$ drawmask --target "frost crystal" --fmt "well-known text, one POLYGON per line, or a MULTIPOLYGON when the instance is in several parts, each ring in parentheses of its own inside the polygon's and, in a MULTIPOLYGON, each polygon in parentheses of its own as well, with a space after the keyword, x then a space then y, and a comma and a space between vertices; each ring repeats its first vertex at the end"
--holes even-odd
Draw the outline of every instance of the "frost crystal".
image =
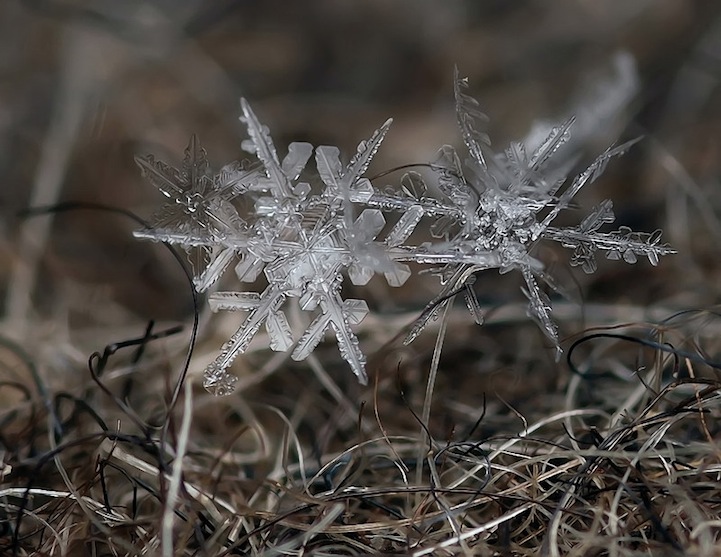
POLYGON ((471 288, 477 272, 496 268, 502 273, 517 269, 523 277, 530 315, 560 352, 557 330, 545 288, 554 284, 532 252, 541 239, 553 241, 572 250, 571 263, 589 273, 596 271, 596 253, 633 264, 640 255, 656 265, 660 256, 674 252, 660 241, 660 231, 640 234, 624 227, 612 232, 602 229, 614 220, 611 201, 604 201, 576 226, 561 228, 551 225, 582 188, 597 179, 610 159, 625 152, 633 142, 610 148, 568 184, 569 163, 553 159, 569 138, 573 119, 556 126, 530 153, 522 143, 514 142, 504 151, 496 154, 481 126, 486 119, 475 100, 466 93, 467 83, 456 75, 455 90, 457 119, 468 154, 464 164, 454 148, 443 145, 431 167, 439 196, 430 195, 423 177, 415 171, 403 175, 397 188, 376 189, 364 174, 392 124, 389 119, 364 142, 345 166, 336 147, 291 143, 282 161, 267 128, 262 125, 244 98, 240 103, 249 138, 242 146, 258 158, 253 164, 234 162, 214 173, 195 135, 191 138, 180 170, 146 156, 135 158, 144 176, 170 200, 154 218, 153 228, 137 231, 136 236, 180 245, 192 258, 196 290, 206 292, 233 263, 238 280, 252 284, 263 275, 266 285, 262 292, 214 292, 209 295, 210 309, 246 313, 238 328, 205 371, 204 387, 219 396, 232 392, 236 379, 228 370, 237 355, 245 351, 260 328, 265 326, 271 350, 289 351, 294 360, 304 360, 330 331, 335 336, 340 353, 362 384, 367 382, 365 358, 353 329, 369 312, 365 300, 341 298, 341 287, 346 277, 355 285, 366 285, 375 273, 383 276, 390 286, 399 287, 411 276, 411 262, 440 276, 442 288, 412 326, 405 342, 411 342, 456 294, 462 294, 475 322, 483 323, 483 310, 471 288), (297 337, 291 329, 283 309, 294 298, 302 310, 313 313, 306 330, 297 337), (305 169, 314 153, 316 177, 305 169), (424 229, 434 240, 412 243, 414 234, 427 240, 424 229), (303 173, 310 175, 313 186, 299 179, 303 173))

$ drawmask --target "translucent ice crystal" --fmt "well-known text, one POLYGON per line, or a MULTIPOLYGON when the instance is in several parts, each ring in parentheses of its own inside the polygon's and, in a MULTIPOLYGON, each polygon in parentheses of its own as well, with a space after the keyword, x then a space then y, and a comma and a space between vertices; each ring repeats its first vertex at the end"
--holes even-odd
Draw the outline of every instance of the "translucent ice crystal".
POLYGON ((242 146, 257 158, 256 162, 232 162, 214 173, 197 138, 192 136, 179 170, 148 155, 135 158, 144 176, 168 198, 168 203, 154 216, 152 228, 135 232, 138 237, 177 244, 193 256, 196 288, 205 292, 233 264, 238 281, 253 283, 262 277, 267 285, 260 291, 213 291, 209 296, 210 309, 245 313, 238 328, 205 371, 204 386, 218 396, 232 392, 237 379, 228 371, 236 356, 245 351, 261 327, 265 327, 270 349, 291 352, 292 359, 304 360, 331 331, 341 354, 361 383, 367 383, 366 360, 353 329, 369 312, 365 300, 341 298, 341 287, 346 278, 359 287, 368 283, 374 274, 383 275, 390 286, 399 287, 412 275, 408 263, 433 271, 441 280, 441 289, 412 326, 406 340, 410 343, 456 294, 462 294, 475 323, 483 323, 483 310, 472 288, 476 273, 486 270, 519 271, 524 280, 529 314, 558 349, 558 335, 546 289, 554 284, 533 252, 539 241, 550 240, 572 250, 570 263, 590 273, 596 270, 596 253, 631 263, 644 256, 655 266, 660 256, 674 252, 660 241, 660 232, 639 233, 623 227, 611 232, 603 229, 614 220, 611 201, 604 201, 575 227, 555 227, 551 225, 582 188, 597 179, 611 158, 624 153, 633 142, 608 149, 577 177, 568 180, 569 160, 554 160, 572 132, 573 118, 554 127, 533 149, 514 141, 504 151, 494 152, 483 126, 487 119, 467 91, 467 82, 456 74, 454 85, 457 119, 467 154, 463 161, 453 147, 443 145, 431 167, 438 196, 431 195, 421 174, 406 172, 397 188, 378 189, 363 175, 392 125, 389 119, 361 143, 346 165, 337 147, 291 143, 282 161, 268 129, 262 125, 245 99, 241 99, 242 120, 250 138, 242 146), (283 311, 291 299, 312 316, 304 332, 296 336, 283 311), (315 175, 306 168, 314 153, 315 175))

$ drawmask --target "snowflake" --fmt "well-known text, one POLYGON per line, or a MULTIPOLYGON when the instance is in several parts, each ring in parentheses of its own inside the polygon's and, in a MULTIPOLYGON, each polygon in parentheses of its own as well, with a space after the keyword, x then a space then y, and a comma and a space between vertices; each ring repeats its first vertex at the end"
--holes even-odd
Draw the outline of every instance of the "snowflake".
POLYGON ((232 260, 235 250, 245 243, 246 223, 239 215, 230 199, 239 192, 238 183, 252 183, 257 171, 238 164, 234 165, 233 180, 228 179, 228 170, 224 169, 217 175, 211 171, 206 154, 197 137, 193 134, 185 151, 185 156, 180 170, 158 161, 151 155, 139 156, 135 158, 143 176, 160 190, 171 201, 152 217, 154 225, 148 229, 136 231, 134 236, 181 245, 187 251, 195 273, 194 281, 198 292, 207 290, 232 260))
POLYGON ((376 238, 386 224, 381 210, 366 208, 355 217, 356 203, 373 194, 370 182, 362 177, 390 127, 390 119, 366 141, 362 142, 346 167, 341 164, 339 149, 322 145, 314 151, 318 175, 324 186, 320 193, 311 196, 311 186, 298 180, 314 150, 308 143, 292 143, 285 158, 281 162, 267 128, 262 126, 244 98, 240 104, 250 140, 243 146, 256 155, 261 165, 231 163, 214 176, 209 170, 205 153, 199 146, 196 138, 192 138, 181 172, 147 156, 136 159, 143 172, 171 201, 155 218, 156 227, 138 232, 136 236, 179 244, 187 249, 200 247, 205 255, 205 263, 196 268, 195 284, 199 291, 206 290, 235 259, 235 272, 240 281, 253 282, 263 273, 268 284, 263 292, 216 292, 208 295, 211 310, 245 311, 249 314, 206 370, 204 386, 213 393, 225 394, 232 391, 236 378, 227 371, 237 355, 245 351, 259 329, 265 324, 271 350, 285 351, 295 345, 291 357, 297 360, 306 359, 330 328, 335 334, 340 352, 360 381, 366 384, 365 359, 352 326, 361 322, 369 310, 364 300, 342 299, 340 292, 345 274, 357 285, 366 284, 375 272, 383 273, 391 285, 400 286, 411 274, 406 265, 392 261, 376 238), (288 298, 297 298, 302 310, 318 312, 307 329, 295 343, 283 307, 288 298), (252 201, 250 214, 243 219, 236 208, 243 199, 252 201))
POLYGON ((263 276, 267 285, 261 292, 244 291, 211 292, 209 298, 210 309, 246 312, 246 317, 204 373, 204 387, 218 395, 231 393, 237 378, 228 371, 235 358, 246 350, 260 328, 265 326, 271 350, 289 351, 294 360, 304 360, 331 330, 335 336, 341 355, 361 383, 367 383, 366 360, 354 330, 369 310, 364 299, 342 299, 341 288, 346 277, 355 285, 366 285, 375 273, 383 275, 390 286, 399 287, 411 276, 410 262, 439 275, 443 287, 413 325, 405 341, 410 343, 455 295, 462 293, 476 323, 483 323, 483 312, 471 286, 478 272, 495 268, 504 273, 515 269, 523 275, 530 315, 559 350, 557 328, 551 317, 551 303, 541 284, 553 287, 553 282, 532 252, 540 240, 550 240, 572 250, 571 263, 590 273, 596 269, 595 253, 632 263, 641 255, 656 265, 660 256, 674 252, 660 241, 660 232, 645 235, 623 227, 607 233, 600 229, 613 221, 612 203, 605 200, 576 227, 558 228, 550 225, 579 191, 602 173, 609 160, 628 149, 633 141, 608 150, 568 184, 569 163, 553 159, 570 135, 573 119, 553 128, 546 139, 534 147, 513 142, 503 153, 493 153, 489 137, 478 128, 485 118, 456 72, 455 89, 457 119, 469 155, 463 166, 455 149, 445 145, 431 166, 439 195, 433 196, 419 172, 406 172, 397 188, 376 189, 364 174, 391 126, 389 119, 361 144, 346 166, 337 147, 292 143, 281 161, 270 134, 243 98, 240 103, 249 138, 242 146, 258 159, 252 164, 234 162, 213 173, 195 135, 191 138, 180 171, 149 156, 135 158, 142 174, 170 200, 153 219, 154 227, 136 232, 136 236, 179 245, 193 256, 195 289, 205 292, 234 262, 237 279, 251 284, 263 276), (296 339, 285 315, 286 304, 294 298, 301 310, 314 313, 305 331, 296 339), (433 240, 409 244, 420 224, 425 222, 433 240), (314 152, 316 174, 305 170, 314 152), (314 187, 299 178, 310 173, 314 187))
MULTIPOLYGON (((573 118, 553 128, 545 139, 531 150, 520 142, 514 142, 502 153, 493 153, 489 136, 479 129, 479 123, 487 120, 476 100, 466 94, 467 80, 459 77, 457 70, 454 82, 457 119, 469 157, 465 161, 465 171, 455 150, 449 146, 443 146, 433 166, 439 190, 444 194, 443 209, 426 210, 441 216, 431 226, 431 234, 445 240, 426 247, 411 248, 408 259, 423 263, 443 263, 444 267, 435 269, 443 285, 441 292, 425 309, 405 339, 409 344, 452 298, 455 293, 464 292, 467 306, 477 323, 483 322, 482 312, 469 283, 477 272, 497 267, 501 273, 519 269, 527 286, 522 290, 529 301, 528 312, 560 353, 557 328, 552 319, 550 299, 539 285, 539 281, 554 289, 554 281, 545 273, 543 263, 531 255, 540 240, 551 240, 574 250, 570 263, 590 274, 596 270, 595 252, 605 252, 607 258, 634 263, 638 256, 646 257, 655 266, 660 256, 675 253, 669 246, 660 243, 661 230, 650 234, 634 232, 626 227, 603 233, 600 228, 614 220, 611 200, 604 201, 576 227, 558 228, 550 226, 560 212, 570 206, 572 200, 583 187, 595 181, 603 172, 610 159, 624 153, 637 139, 608 149, 568 184, 569 163, 565 160, 555 161, 554 156, 569 139, 573 118)), ((369 201, 387 205, 386 195, 377 192, 369 201)), ((421 207, 432 201, 421 199, 421 207)), ((408 205, 399 203, 400 210, 408 205)))

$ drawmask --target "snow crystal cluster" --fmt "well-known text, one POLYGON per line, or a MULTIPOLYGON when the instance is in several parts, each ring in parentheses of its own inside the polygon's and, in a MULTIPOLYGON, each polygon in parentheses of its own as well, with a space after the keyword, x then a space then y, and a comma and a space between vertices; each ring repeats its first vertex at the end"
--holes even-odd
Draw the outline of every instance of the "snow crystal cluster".
POLYGON ((200 292, 206 291, 232 266, 237 279, 250 284, 263 277, 266 287, 260 292, 243 290, 209 293, 210 309, 245 312, 239 327, 205 371, 204 387, 219 396, 232 392, 237 378, 227 371, 239 353, 244 352, 262 325, 266 327, 271 350, 291 352, 293 360, 306 359, 331 329, 341 354, 361 383, 367 383, 366 360, 353 329, 368 313, 367 303, 361 299, 342 299, 341 288, 346 278, 356 285, 366 285, 375 273, 383 275, 390 286, 401 287, 415 269, 428 269, 440 278, 441 288, 411 328, 405 342, 411 342, 456 294, 462 294, 473 317, 480 325, 484 314, 471 286, 477 272, 491 269, 520 271, 525 283, 524 293, 529 301, 529 314, 561 352, 546 290, 554 284, 533 252, 540 240, 550 240, 572 250, 571 263, 589 273, 596 269, 596 253, 631 263, 644 256, 655 266, 660 256, 674 252, 660 241, 660 230, 647 235, 624 227, 608 232, 604 227, 614 220, 611 200, 602 202, 575 227, 553 227, 553 222, 582 188, 596 180, 612 157, 622 154, 633 142, 610 148, 571 180, 568 159, 558 161, 553 157, 569 139, 573 118, 557 126, 536 146, 513 141, 504 152, 492 152, 489 137, 479 128, 485 119, 476 100, 466 94, 467 82, 455 75, 456 116, 468 154, 462 158, 450 145, 442 146, 436 160, 429 165, 434 180, 430 188, 418 172, 406 172, 397 188, 376 188, 364 174, 390 128, 390 119, 362 143, 346 165, 337 147, 292 143, 281 159, 267 128, 262 125, 246 100, 241 100, 242 116, 249 138, 242 146, 255 155, 255 162, 234 162, 214 172, 196 136, 192 136, 179 170, 148 155, 135 158, 144 176, 169 199, 153 219, 153 227, 135 232, 136 236, 177 245, 193 255, 195 287, 200 292), (296 337, 284 312, 289 299, 296 299, 300 309, 311 313, 307 329, 296 337), (313 156, 315 169, 306 169, 313 156))

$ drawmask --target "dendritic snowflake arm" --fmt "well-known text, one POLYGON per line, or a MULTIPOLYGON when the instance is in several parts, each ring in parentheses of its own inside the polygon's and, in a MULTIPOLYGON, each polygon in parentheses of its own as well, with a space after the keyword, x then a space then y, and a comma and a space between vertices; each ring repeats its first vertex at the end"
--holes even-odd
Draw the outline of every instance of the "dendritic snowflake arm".
POLYGON ((345 186, 348 187, 360 179, 367 169, 389 130, 392 123, 392 119, 387 119, 381 127, 376 130, 368 140, 361 141, 357 147, 357 151, 351 160, 343 176, 345 182, 345 186))
POLYGON ((401 245, 406 242, 417 226, 425 213, 424 207, 419 204, 413 204, 405 210, 401 217, 394 226, 387 236, 385 242, 388 247, 396 247, 401 245))
POLYGON ((200 145, 197 136, 193 135, 185 151, 185 156, 180 170, 155 159, 152 155, 136 156, 135 160, 141 170, 141 174, 164 195, 168 198, 169 202, 153 218, 153 228, 146 230, 137 231, 135 236, 180 243, 200 243, 207 238, 210 219, 206 211, 212 199, 213 178, 209 166, 206 152, 200 145))
POLYGON ((288 154, 281 163, 268 129, 261 124, 247 101, 243 98, 241 104, 243 115, 241 119, 246 125, 250 140, 243 143, 243 147, 257 155, 265 170, 266 179, 256 185, 260 189, 269 190, 276 203, 273 207, 260 212, 271 213, 279 209, 281 203, 285 200, 293 200, 300 194, 307 193, 307 189, 302 185, 300 193, 293 183, 300 175, 313 151, 312 145, 305 143, 294 143, 290 145, 288 154))
POLYGON ((668 244, 661 243, 661 230, 650 233, 633 232, 629 227, 622 227, 617 230, 609 232, 598 231, 602 226, 614 222, 613 206, 611 200, 605 200, 590 213, 577 227, 559 228, 550 227, 545 230, 544 237, 559 243, 564 247, 575 250, 570 261, 572 266, 581 266, 584 272, 593 273, 597 270, 596 251, 605 251, 608 259, 616 260, 621 259, 630 264, 635 263, 639 255, 647 258, 652 265, 657 265, 661 256, 676 253, 668 244))
POLYGON ((522 289, 529 301, 528 314, 537 324, 548 338, 552 341, 556 349, 557 358, 562 352, 558 339, 558 329, 551 316, 552 309, 550 299, 546 293, 540 288, 530 267, 524 265, 521 269, 526 284, 526 288, 522 289))
MULTIPOLYGON (((416 320, 412 323, 409 331, 404 338, 404 344, 408 345, 416 339, 423 331, 428 324, 439 316, 441 312, 452 300, 454 296, 463 290, 470 279, 471 286, 474 281, 473 274, 482 269, 469 265, 447 265, 440 273, 443 286, 441 291, 424 309, 416 320)), ((469 308, 469 310, 474 312, 474 320, 480 319, 479 315, 475 314, 476 308, 469 308)))
POLYGON ((551 200, 557 189, 566 179, 563 165, 560 165, 560 171, 554 171, 547 168, 553 159, 553 155, 559 150, 561 146, 568 142, 571 136, 570 130, 576 119, 572 117, 562 124, 552 128, 548 136, 535 150, 526 161, 525 157, 526 149, 521 143, 513 142, 506 152, 506 154, 510 169, 514 176, 509 190, 520 195, 529 194, 538 199, 544 199, 547 203, 551 200))
POLYGON ((597 158, 593 162, 587 169, 576 177, 568 189, 559 197, 554 206, 545 218, 538 226, 534 228, 533 237, 534 240, 541 236, 545 230, 561 211, 567 208, 573 199, 583 187, 592 183, 603 173, 609 161, 614 157, 624 154, 629 148, 641 139, 637 138, 614 148, 610 148, 597 158))
MULTIPOLYGON (((431 321, 437 319, 443 309, 447 306, 450 301, 448 298, 437 298, 426 306, 419 316, 413 322, 403 341, 403 345, 409 345, 421 334, 431 321)), ((456 295, 455 291, 452 295, 456 295)))
POLYGON ((359 342, 351 327, 360 323, 369 311, 365 300, 352 299, 342 300, 338 293, 334 292, 322 295, 320 302, 321 313, 316 318, 301 337, 292 354, 293 360, 302 360, 308 357, 323 338, 327 329, 332 328, 335 333, 341 357, 346 360, 361 384, 367 384, 367 375, 365 369, 366 359, 360 348, 359 342))
POLYGON ((205 150, 200 145, 197 136, 193 134, 186 148, 182 171, 155 159, 153 155, 136 156, 135 160, 141 169, 142 174, 167 197, 177 202, 181 202, 185 199, 204 194, 208 185, 209 175, 209 167, 205 150))
POLYGON ((346 219, 345 224, 349 228, 353 215, 352 202, 364 203, 373 195, 373 189, 368 179, 362 177, 376 153, 390 128, 393 120, 389 119, 372 134, 371 138, 360 142, 356 153, 344 169, 340 159, 340 152, 338 148, 333 146, 319 146, 316 150, 316 164, 319 176, 325 185, 323 196, 332 205, 340 206, 346 219))
POLYGON ((478 325, 482 325, 485 321, 485 312, 481 306, 479 301, 471 285, 475 282, 475 277, 470 277, 474 280, 468 280, 464 285, 464 299, 467 308, 474 321, 478 325))
POLYGON ((391 190, 389 188, 384 191, 374 189, 369 197, 367 193, 363 199, 353 197, 352 201, 365 204, 370 207, 377 208, 386 212, 395 212, 404 214, 413 207, 417 207, 423 210, 423 214, 435 218, 447 218, 452 222, 456 222, 462 219, 462 213, 457 207, 448 205, 437 199, 426 196, 413 197, 402 191, 391 190))
POLYGON ((195 275, 193 279, 196 290, 200 293, 207 291, 221 276, 235 258, 237 250, 233 247, 213 246, 210 249, 210 255, 204 269, 195 275))
POLYGON ((549 228, 544 236, 558 242, 564 247, 575 249, 570 262, 572 266, 581 266, 585 273, 593 273, 596 269, 595 252, 600 251, 605 252, 607 259, 616 260, 622 260, 630 264, 636 263, 638 256, 647 258, 652 265, 656 266, 659 261, 659 257, 676 253, 676 251, 666 244, 660 243, 662 232, 658 230, 652 233, 645 233, 635 232, 627 227, 622 227, 615 231, 607 232, 584 232, 576 228, 549 228))
MULTIPOLYGON (((230 201, 232 194, 223 179, 225 174, 213 175, 206 154, 197 137, 193 134, 186 149, 181 169, 177 169, 160 161, 149 155, 135 157, 144 177, 161 191, 170 200, 152 218, 152 227, 134 232, 135 236, 180 245, 188 252, 188 257, 193 266, 195 286, 200 293, 207 290, 221 275, 235 257, 235 253, 243 247, 246 224, 230 201)), ((236 174, 233 188, 248 187, 257 178, 255 169, 236 174)))
POLYGON ((270 284, 262 294, 251 292, 219 292, 209 296, 209 303, 212 310, 249 311, 249 315, 239 328, 223 346, 215 361, 209 365, 204 374, 204 387, 214 394, 221 395, 231 393, 238 378, 227 371, 237 356, 246 351, 253 338, 265 321, 271 340, 271 348, 285 350, 293 343, 286 318, 280 309, 286 298, 285 293, 276 286, 270 284))
POLYGON ((490 139, 487 134, 477 129, 478 121, 488 121, 487 117, 480 109, 480 105, 476 99, 466 94, 465 91, 469 87, 467 78, 460 78, 457 66, 454 73, 454 90, 455 96, 457 121, 462 133, 464 142, 470 154, 476 163, 485 168, 487 164, 484 152, 485 147, 490 146, 490 139))
MULTIPOLYGON (((198 245, 224 238, 231 232, 243 227, 244 223, 233 206, 228 200, 232 196, 225 191, 225 186, 212 171, 208 162, 206 151, 201 146, 197 136, 193 135, 186 148, 182 166, 180 170, 155 159, 152 155, 139 156, 135 158, 143 176, 170 200, 153 218, 151 229, 137 231, 135 236, 185 245, 198 245)), ((241 178, 248 184, 255 180, 255 173, 247 173, 241 178)))

